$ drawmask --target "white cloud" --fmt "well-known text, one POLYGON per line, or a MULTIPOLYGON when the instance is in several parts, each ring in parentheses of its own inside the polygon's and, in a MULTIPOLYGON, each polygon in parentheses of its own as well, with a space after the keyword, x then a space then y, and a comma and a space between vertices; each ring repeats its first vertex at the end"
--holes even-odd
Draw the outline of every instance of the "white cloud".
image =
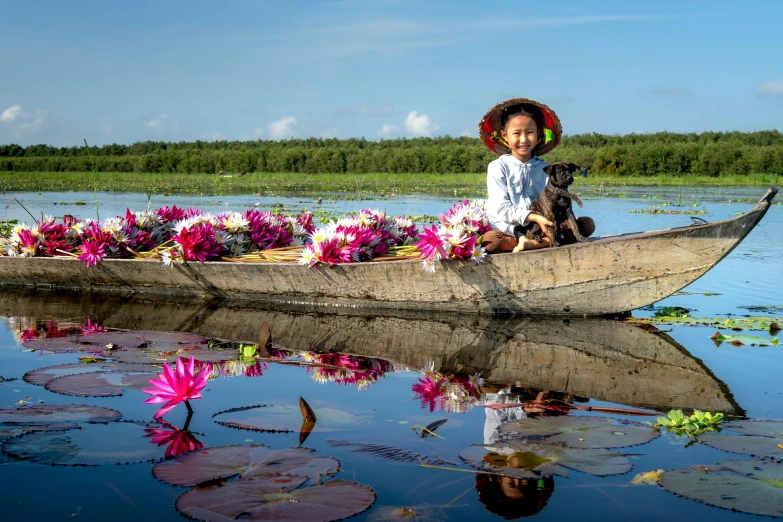
POLYGON ((263 131, 261 127, 257 127, 253 129, 252 133, 253 139, 257 140, 261 139, 263 135, 263 131))
POLYGON ((376 134, 382 138, 389 138, 395 135, 399 132, 399 128, 395 126, 387 124, 383 124, 382 128, 376 134))
POLYGON ((45 125, 49 113, 47 110, 37 109, 30 113, 24 110, 22 106, 17 104, 9 107, 0 114, 0 120, 9 130, 14 137, 20 138, 34 134, 40 131, 45 125))
POLYGON ((476 131, 472 132, 468 130, 463 130, 460 134, 461 137, 476 137, 477 133, 475 132, 476 131))
POLYGON ((100 129, 103 135, 105 136, 109 136, 113 130, 113 126, 109 124, 102 124, 101 126, 100 124, 100 129))
POLYGON ((0 116, 0 121, 7 122, 11 122, 21 117, 23 113, 23 109, 21 105, 13 105, 5 110, 0 116))
POLYGON ((419 115, 417 111, 412 111, 407 115, 405 122, 405 127, 407 131, 415 136, 431 136, 433 132, 437 131, 440 127, 436 124, 432 122, 428 116, 424 114, 419 115))
POLYGON ((168 114, 161 114, 150 119, 142 122, 147 128, 159 128, 163 126, 170 118, 168 114))
POLYGON ((268 129, 271 139, 277 140, 289 138, 293 136, 293 129, 297 122, 296 118, 291 116, 287 116, 269 124, 268 129))
POLYGON ((159 133, 168 132, 178 132, 180 129, 178 122, 172 119, 170 115, 163 113, 146 120, 142 120, 142 124, 146 127, 159 133))
POLYGON ((783 96, 783 78, 778 79, 770 81, 759 84, 756 88, 756 95, 783 96))

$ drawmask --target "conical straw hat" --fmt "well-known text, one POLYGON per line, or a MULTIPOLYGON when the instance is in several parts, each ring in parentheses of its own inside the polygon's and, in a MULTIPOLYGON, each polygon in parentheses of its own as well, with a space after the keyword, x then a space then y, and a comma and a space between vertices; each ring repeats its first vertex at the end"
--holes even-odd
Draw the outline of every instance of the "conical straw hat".
POLYGON ((540 111, 543 117, 544 125, 543 137, 533 150, 533 155, 540 156, 549 152, 557 146, 562 135, 562 128, 559 119, 554 111, 544 104, 525 98, 514 98, 498 104, 489 110, 479 123, 479 133, 482 143, 491 151, 497 155, 507 154, 511 151, 501 136, 501 120, 503 112, 510 107, 520 104, 531 106, 525 108, 540 111))

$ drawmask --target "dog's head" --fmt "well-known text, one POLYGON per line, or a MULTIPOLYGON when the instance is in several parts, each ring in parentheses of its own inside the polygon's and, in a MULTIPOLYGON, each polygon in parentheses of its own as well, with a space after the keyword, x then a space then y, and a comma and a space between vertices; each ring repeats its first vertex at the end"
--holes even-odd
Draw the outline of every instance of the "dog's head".
POLYGON ((578 164, 558 162, 547 166, 543 170, 549 177, 549 182, 554 186, 562 188, 567 187, 574 182, 573 173, 582 169, 578 164))

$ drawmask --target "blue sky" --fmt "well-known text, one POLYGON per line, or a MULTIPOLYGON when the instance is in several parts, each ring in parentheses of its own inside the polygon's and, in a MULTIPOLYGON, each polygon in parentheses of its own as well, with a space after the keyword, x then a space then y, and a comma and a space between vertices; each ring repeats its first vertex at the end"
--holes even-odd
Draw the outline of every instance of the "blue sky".
POLYGON ((757 1, 617 1, 410 1, 406 0, 264 1, 235 0, 222 2, 142 0, 132 2, 12 0, 3 3, 0 46, 0 143, 78 145, 85 139, 96 144, 154 140, 277 139, 289 137, 381 137, 476 134, 477 123, 489 106, 516 95, 541 100, 557 111, 567 134, 594 132, 625 134, 630 132, 783 129, 783 67, 781 33, 783 2, 757 1))

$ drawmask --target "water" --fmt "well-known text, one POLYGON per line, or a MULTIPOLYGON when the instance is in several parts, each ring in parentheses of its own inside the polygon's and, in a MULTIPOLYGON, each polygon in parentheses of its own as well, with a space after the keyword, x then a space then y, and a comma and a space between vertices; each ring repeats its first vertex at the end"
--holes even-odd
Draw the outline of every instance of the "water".
MULTIPOLYGON (((260 353, 266 360, 224 365, 224 373, 250 367, 254 376, 220 376, 210 381, 201 399, 194 400, 189 429, 203 448, 231 445, 265 444, 276 450, 299 446, 301 421, 295 416, 282 421, 289 434, 232 429, 217 423, 216 412, 253 405, 279 405, 297 412, 300 395, 322 416, 304 443, 318 455, 338 458, 342 468, 335 478, 370 486, 377 496, 375 503, 355 520, 398 520, 394 513, 403 506, 414 508, 424 520, 495 520, 535 515, 542 520, 631 520, 684 519, 743 520, 751 516, 720 509, 675 496, 659 487, 629 484, 635 474, 657 469, 672 470, 692 464, 714 465, 728 459, 751 459, 748 455, 725 452, 666 434, 645 444, 617 450, 630 455, 631 472, 602 477, 568 469, 568 476, 516 487, 486 475, 421 467, 418 462, 401 462, 331 444, 335 440, 386 446, 454 463, 440 466, 471 470, 457 455, 468 446, 495 441, 499 412, 481 406, 509 399, 559 398, 582 407, 634 408, 660 412, 694 408, 754 419, 783 419, 783 390, 778 383, 783 367, 778 347, 714 345, 710 337, 715 328, 700 326, 662 326, 657 334, 627 323, 600 319, 578 320, 474 317, 409 313, 376 317, 316 313, 293 309, 223 308, 185 302, 155 303, 6 291, 0 295, 0 375, 18 380, 0 383, 0 408, 14 408, 20 400, 33 404, 86 404, 116 409, 125 420, 150 422, 157 406, 142 403, 149 396, 131 388, 118 397, 76 397, 59 394, 21 380, 26 371, 77 361, 80 354, 25 351, 21 337, 53 335, 91 322, 110 329, 191 331, 212 339, 254 344, 267 324, 273 345, 260 353), (452 396, 427 404, 413 392, 427 370, 449 379, 452 396), (436 433, 443 438, 420 438, 411 428, 448 418, 436 433), (486 381, 479 396, 469 395, 460 383, 479 374, 486 381), (317 361, 341 365, 354 371, 304 365, 317 361)), ((151 463, 97 466, 52 466, 0 456, 4 520, 183 520, 173 504, 188 488, 169 485, 153 477, 151 463)), ((783 207, 776 204, 743 243, 714 269, 684 290, 721 295, 684 294, 667 298, 656 306, 684 306, 695 316, 783 315, 778 309, 752 313, 743 306, 782 305, 777 285, 783 268, 778 232, 783 224, 783 207)), ((708 221, 728 218, 753 206, 745 200, 757 200, 763 190, 748 189, 614 189, 610 192, 585 190, 583 215, 593 216, 604 235, 688 224, 687 215, 633 214, 631 209, 706 209, 708 221), (696 203, 698 207, 659 206, 663 203, 696 203)), ((255 205, 267 210, 277 203, 296 211, 306 208, 344 214, 362 208, 379 208, 393 214, 438 215, 454 201, 430 196, 393 197, 366 201, 324 198, 320 206, 313 198, 220 197, 216 198, 153 197, 153 209, 164 204, 236 211, 255 205)), ((84 424, 78 438, 92 458, 132 462, 136 456, 163 458, 167 447, 152 445, 139 425, 109 426, 84 424)), ((91 201, 92 194, 5 194, 0 219, 25 219, 24 211, 10 199, 16 196, 30 211, 91 217, 95 208, 51 203, 91 201)), ((147 206, 144 194, 99 194, 102 217, 147 206)), ((181 404, 164 418, 178 429, 184 428, 188 410, 181 404)), ((651 418, 575 411, 568 416, 607 416, 646 422, 651 418)), ((747 334, 772 339, 766 331, 743 331, 747 334)), ((650 317, 654 310, 637 310, 634 316, 650 317)))

